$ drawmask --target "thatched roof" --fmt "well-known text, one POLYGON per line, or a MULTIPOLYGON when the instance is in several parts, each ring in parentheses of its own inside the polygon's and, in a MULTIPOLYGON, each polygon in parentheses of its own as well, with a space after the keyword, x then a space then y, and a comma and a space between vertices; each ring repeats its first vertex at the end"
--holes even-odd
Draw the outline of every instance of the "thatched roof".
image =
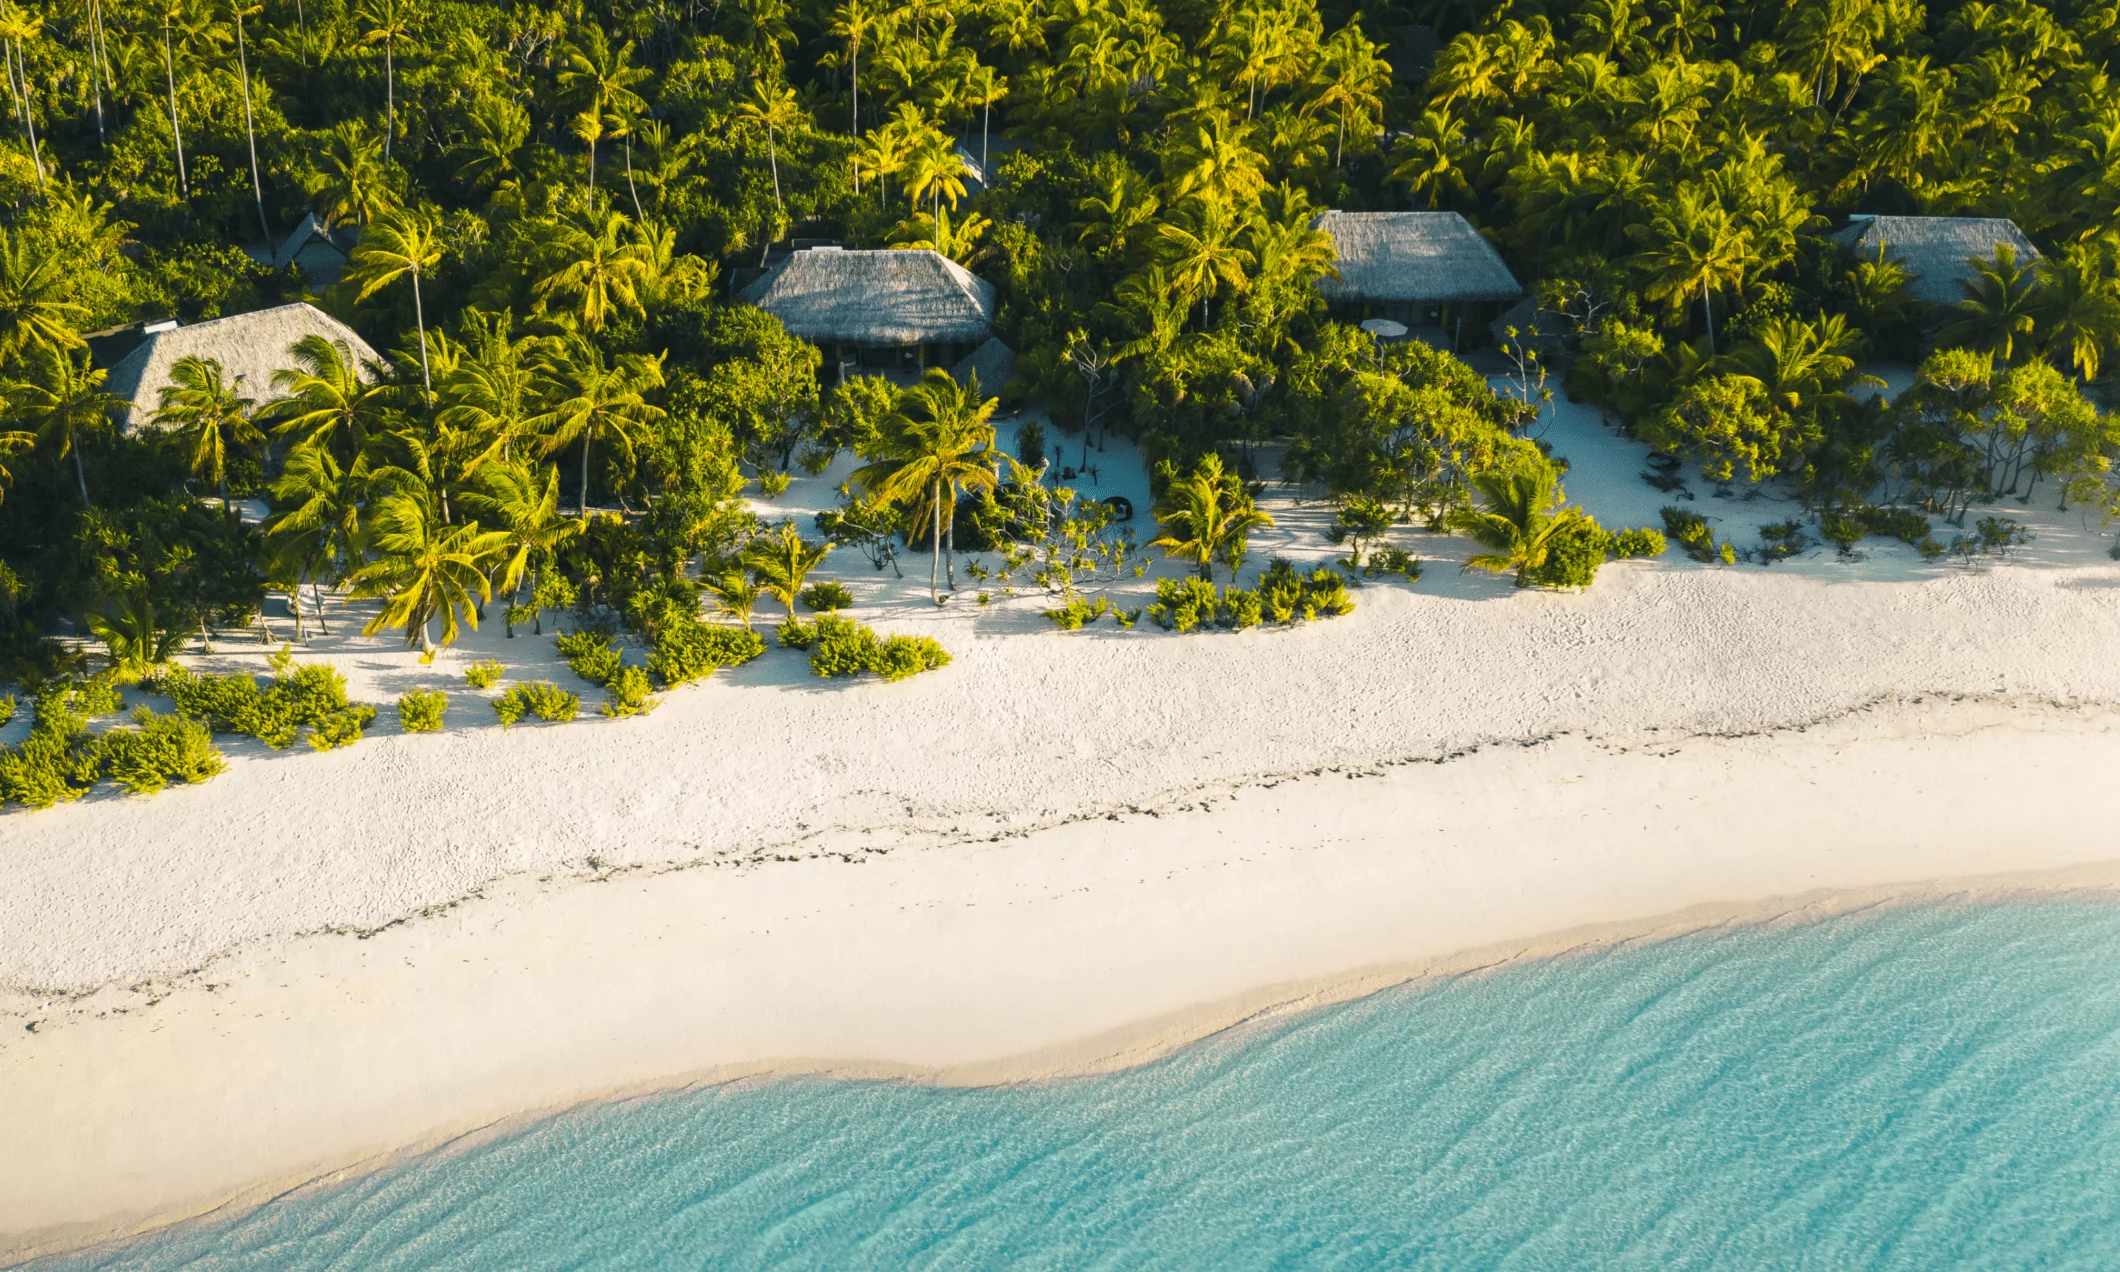
POLYGON ((2019 264, 2038 259, 2040 253, 2011 220, 1992 218, 1877 216, 1856 220, 1832 236, 1862 257, 1875 260, 1881 247, 1885 255, 1899 260, 1914 276, 1907 293, 1915 299, 1939 306, 1953 305, 1965 297, 1957 282, 1974 277, 1969 259, 1991 260, 1999 243, 2012 246, 2019 264))
POLYGON ((824 248, 796 252, 743 290, 742 296, 780 319, 791 333, 814 342, 879 347, 940 343, 977 343, 989 337, 997 300, 992 286, 936 252, 924 250, 854 251, 824 248))
POLYGON ((950 375, 961 384, 976 376, 983 398, 996 398, 1012 373, 1014 355, 1012 350, 998 338, 989 338, 973 352, 950 369, 950 375))
POLYGON ((144 423, 159 404, 159 391, 169 383, 170 368, 189 355, 219 362, 230 379, 239 384, 241 394, 260 403, 276 399, 271 384, 273 372, 298 366, 290 352, 295 343, 312 334, 347 343, 358 366, 383 360, 355 331, 307 303, 295 303, 152 333, 110 370, 104 389, 128 405, 121 413, 121 425, 144 423))
POLYGON ((1321 278, 1317 287, 1326 300, 1357 302, 1444 302, 1513 300, 1524 292, 1493 247, 1456 212, 1347 213, 1329 210, 1314 223, 1334 238, 1338 276, 1321 278))

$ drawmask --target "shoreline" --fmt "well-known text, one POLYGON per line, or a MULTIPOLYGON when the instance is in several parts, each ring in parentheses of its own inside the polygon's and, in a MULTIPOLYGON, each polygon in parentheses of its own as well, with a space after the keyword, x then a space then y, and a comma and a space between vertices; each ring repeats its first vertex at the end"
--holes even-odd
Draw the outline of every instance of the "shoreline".
POLYGON ((773 1074, 812 1073, 988 1085, 1130 1068, 1214 1036, 1405 983, 1732 924, 1808 921, 1861 907, 2120 888, 2120 864, 2082 793, 2120 756, 2120 707, 1928 697, 1778 730, 1613 745, 1574 735, 1484 747, 1445 760, 1291 777, 1186 801, 1186 807, 864 858, 764 862, 723 870, 643 869, 588 881, 511 876, 470 902, 355 938, 310 934, 230 952, 203 988, 158 988, 143 1005, 81 999, 69 1017, 0 1044, 0 1121, 18 1141, 0 1171, 0 1260, 80 1248, 336 1179, 589 1102, 773 1074))

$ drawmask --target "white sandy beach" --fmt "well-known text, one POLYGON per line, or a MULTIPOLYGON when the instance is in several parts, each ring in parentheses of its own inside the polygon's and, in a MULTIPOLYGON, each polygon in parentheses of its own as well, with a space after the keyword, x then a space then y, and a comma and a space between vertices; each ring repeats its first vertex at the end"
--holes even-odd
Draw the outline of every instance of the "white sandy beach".
MULTIPOLYGON (((1918 566, 1898 547, 1845 563, 1828 551, 1772 569, 1699 567, 1679 559, 1612 567, 1585 595, 1528 594, 1454 569, 1464 545, 1412 534, 1429 577, 1363 589, 1355 615, 1295 630, 1203 635, 1050 630, 1032 604, 924 606, 925 563, 884 584, 835 556, 870 622, 934 634, 957 656, 950 668, 894 686, 816 681, 784 650, 674 694, 647 718, 501 730, 467 693, 441 735, 377 734, 343 753, 276 755, 232 745, 230 771, 205 786, 0 817, 0 1256, 22 1257, 205 1211, 508 1119, 606 1094, 786 1068, 998 1082, 1130 1064, 1270 1009, 1322 1002, 1425 973, 1718 922, 1816 914, 1899 898, 2120 884, 2107 792, 2120 748, 2120 568, 2103 555, 2108 532, 2046 509, 2024 561, 2001 567, 1918 566)), ((491 653, 525 674, 566 676, 546 640, 505 639, 493 624, 427 670, 390 646, 347 639, 338 615, 327 651, 371 702, 491 653)), ((1612 525, 1653 521, 1656 493, 1626 483, 1640 448, 1603 454, 1583 432, 1570 487, 1612 525)), ((1322 509, 1276 503, 1283 526, 1255 549, 1322 559, 1322 509)))

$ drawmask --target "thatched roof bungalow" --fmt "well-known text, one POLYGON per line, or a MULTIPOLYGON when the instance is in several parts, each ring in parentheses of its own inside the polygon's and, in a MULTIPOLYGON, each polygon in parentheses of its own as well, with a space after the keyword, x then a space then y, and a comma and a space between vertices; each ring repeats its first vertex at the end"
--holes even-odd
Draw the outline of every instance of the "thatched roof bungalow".
POLYGON ((1523 296, 1523 289, 1492 246, 1457 212, 1350 213, 1328 210, 1313 223, 1333 238, 1338 276, 1321 278, 1317 288, 1328 301, 1385 304, 1480 302, 1507 302, 1523 296))
POLYGON ((249 247, 244 250, 258 263, 279 271, 298 264, 310 280, 320 286, 328 286, 340 280, 360 239, 360 229, 350 225, 332 231, 312 212, 285 237, 276 249, 249 247))
POLYGON ((2038 250, 2011 220, 1996 218, 1861 216, 1832 236, 1859 256, 1873 261, 1881 253, 1901 262, 1913 276, 1907 293, 1915 299, 1936 306, 1950 306, 1965 298, 1959 282, 1973 279, 1972 259, 1991 260, 1998 245, 2011 246, 2020 265, 2040 258, 2038 250))
POLYGON ((862 352, 865 365, 953 363, 990 337, 997 303, 994 288, 944 256, 929 250, 852 250, 822 246, 793 253, 742 291, 744 298, 780 319, 792 334, 819 345, 862 352))
POLYGON ((347 344, 358 366, 383 361, 379 354, 348 326, 304 302, 197 323, 153 331, 110 369, 104 390, 121 400, 120 423, 128 426, 146 422, 159 404, 161 389, 170 383, 170 368, 189 355, 219 362, 230 379, 239 385, 241 394, 262 404, 277 398, 272 388, 273 372, 298 367, 290 351, 297 342, 312 334, 347 344))

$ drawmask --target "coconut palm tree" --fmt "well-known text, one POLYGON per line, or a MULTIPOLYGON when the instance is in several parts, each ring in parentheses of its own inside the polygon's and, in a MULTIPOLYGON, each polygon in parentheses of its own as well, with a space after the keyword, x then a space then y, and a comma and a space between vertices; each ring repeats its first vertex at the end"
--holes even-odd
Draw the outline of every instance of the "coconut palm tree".
POLYGON ((1225 471, 1219 453, 1209 452, 1200 459, 1190 474, 1170 483, 1154 511, 1161 533, 1146 546, 1163 548, 1166 557, 1185 559, 1199 569, 1201 578, 1212 581, 1212 563, 1219 558, 1229 562, 1234 583, 1236 568, 1234 557, 1253 530, 1275 525, 1271 516, 1257 509, 1237 475, 1225 471))
POLYGON ((1966 297, 1954 307, 1958 316, 1937 334, 1940 345, 1964 347, 1999 355, 2005 364, 2013 362, 2020 343, 2028 352, 2046 298, 2038 296, 2039 276, 2034 260, 2018 264, 2013 245, 1998 242, 1992 260, 1967 259, 1975 276, 1958 282, 1966 297))
POLYGON ((902 396, 899 408, 883 421, 865 456, 871 461, 852 475, 849 481, 878 498, 906 508, 913 526, 927 520, 932 538, 931 599, 939 605, 946 520, 953 520, 955 497, 960 491, 991 490, 999 483, 998 467, 1015 462, 995 447, 995 431, 990 421, 997 402, 982 396, 975 376, 961 385, 945 372, 935 368, 902 396))
POLYGON ((1211 299, 1225 286, 1233 292, 1241 292, 1248 284, 1247 269, 1255 263, 1254 255, 1236 242, 1241 228, 1218 200, 1196 198, 1192 203, 1191 227, 1168 222, 1158 227, 1158 241, 1173 282, 1182 293, 1200 298, 1203 328, 1209 324, 1211 299))
POLYGON ((82 346, 74 325, 88 317, 88 308, 71 299, 62 260, 56 250, 34 250, 23 234, 0 232, 0 365, 38 349, 56 352, 82 346))
POLYGON ((844 0, 841 4, 830 12, 826 36, 843 41, 851 73, 850 135, 858 140, 861 135, 859 106, 860 70, 860 54, 862 46, 870 32, 888 23, 889 15, 882 7, 867 0, 844 0))
POLYGON ((612 317, 643 312, 639 289, 649 281, 652 266, 650 254, 629 230, 632 222, 616 209, 592 209, 562 216, 551 228, 539 254, 542 273, 531 289, 536 313, 554 310, 571 315, 586 331, 599 333, 612 317))
POLYGON ((2061 255, 2041 261, 2039 267, 2049 318, 2044 346, 2047 353, 2072 367, 2083 382, 2097 379, 2104 351, 2120 337, 2120 287, 2112 273, 2111 247, 2104 243, 2077 243, 2069 246, 2061 255))
POLYGON ((327 446, 315 439, 292 446, 271 492, 282 510, 266 522, 265 534, 303 540, 309 580, 321 629, 329 636, 321 592, 322 577, 336 561, 349 565, 360 558, 360 513, 372 479, 367 455, 363 452, 343 467, 327 446))
POLYGON ((247 50, 243 22, 244 17, 262 11, 262 5, 254 5, 247 8, 239 1, 230 7, 235 27, 247 146, 253 184, 254 200, 261 230, 262 240, 269 252, 272 242, 272 235, 262 199, 262 186, 256 151, 254 123, 247 66, 247 50))
POLYGON ((753 85, 751 97, 739 103, 736 116, 744 129, 763 132, 768 142, 769 160, 777 211, 785 212, 777 170, 776 132, 785 133, 797 126, 804 117, 793 89, 783 86, 771 88, 762 80, 753 85))
POLYGON ((437 652, 429 627, 434 620, 441 619, 443 647, 455 643, 461 622, 476 631, 478 604, 491 596, 486 570, 489 561, 504 551, 509 536, 503 531, 482 531, 476 522, 452 526, 442 520, 433 502, 410 490, 399 490, 380 498, 368 520, 365 536, 377 555, 352 575, 354 599, 383 598, 383 608, 362 628, 364 636, 395 628, 404 630, 407 648, 418 645, 426 662, 437 652))
POLYGON ((1710 190, 1690 182, 1682 182, 1674 203, 1656 210, 1647 225, 1629 231, 1646 245, 1638 260, 1650 278, 1642 294, 1648 299, 1668 302, 1675 318, 1696 295, 1703 300, 1711 357, 1715 351, 1712 298, 1718 288, 1740 284, 1753 257, 1750 231, 1736 224, 1710 190))
POLYGON ((399 0, 362 0, 353 17, 365 28, 361 42, 372 45, 379 43, 384 46, 386 77, 386 127, 382 144, 382 159, 388 163, 395 130, 394 97, 394 47, 396 38, 408 34, 413 13, 399 0))
POLYGON ((1587 515, 1578 507, 1559 507, 1563 499, 1556 470, 1549 464, 1542 462, 1482 473, 1471 480, 1484 501, 1484 508, 1459 510, 1450 517, 1450 527, 1469 536, 1489 551, 1468 557, 1463 568, 1497 572, 1514 570, 1517 587, 1528 586, 1537 570, 1545 564, 1560 533, 1587 515))
POLYGON ((45 174, 41 158, 41 149, 35 127, 33 108, 28 96, 29 79, 24 68, 21 45, 24 40, 33 40, 42 33, 43 15, 18 13, 10 6, 0 7, 0 39, 10 57, 7 69, 11 96, 16 96, 20 122, 24 131, 40 195, 45 189, 45 174), (17 97, 16 80, 19 75, 22 86, 17 97))
POLYGON ((220 362, 189 355, 170 366, 170 383, 162 388, 155 420, 161 424, 174 426, 189 452, 189 468, 194 476, 210 476, 217 487, 226 513, 232 508, 227 488, 226 467, 232 453, 263 444, 265 438, 249 417, 255 400, 239 395, 240 380, 231 384, 220 362))
POLYGON ((1376 46, 1364 38, 1357 24, 1343 27, 1321 46, 1317 72, 1321 82, 1318 93, 1305 108, 1305 114, 1332 110, 1338 123, 1334 155, 1335 168, 1342 165, 1347 128, 1350 113, 1366 121, 1381 120, 1384 107, 1383 97, 1391 87, 1391 67, 1376 55, 1376 46))
MULTIPOLYGON (((528 466, 511 460, 487 465, 478 472, 475 486, 461 495, 461 502, 505 535, 495 582, 495 590, 517 603, 532 562, 547 560, 582 531, 585 522, 563 517, 558 511, 559 490, 557 468, 541 467, 542 477, 528 466)), ((506 626, 509 637, 513 636, 512 621, 506 626)))
POLYGON ((298 441, 315 441, 348 458, 361 452, 381 429, 390 390, 384 386, 365 382, 348 343, 312 333, 299 340, 290 351, 300 368, 274 371, 271 386, 279 398, 257 414, 258 422, 271 425, 278 434, 293 436, 298 441))
POLYGON ((466 134, 450 152, 458 178, 471 188, 485 190, 499 186, 503 180, 519 173, 514 157, 529 141, 530 121, 528 113, 521 105, 505 97, 487 96, 474 101, 465 116, 466 134))
POLYGON ((590 479, 590 448, 595 441, 618 447, 630 463, 641 430, 666 414, 645 400, 644 393, 663 385, 662 358, 627 353, 611 363, 598 345, 577 335, 569 340, 547 368, 549 409, 529 422, 544 438, 548 455, 579 441, 581 473, 578 512, 585 519, 590 479))
POLYGON ((356 120, 345 120, 335 125, 326 136, 320 164, 320 175, 310 186, 308 192, 327 230, 349 222, 363 228, 398 204, 381 146, 368 127, 356 120))
POLYGON ((795 618, 794 605, 809 573, 822 563, 831 548, 831 543, 811 544, 804 539, 791 520, 783 523, 775 534, 755 540, 741 555, 741 561, 765 591, 786 606, 790 619, 795 618))
POLYGON ((747 630, 751 628, 754 609, 762 590, 742 569, 731 569, 704 579, 703 584, 707 591, 717 599, 717 611, 739 619, 747 630))
POLYGON ((189 628, 171 628, 160 625, 153 602, 143 594, 127 597, 108 613, 90 615, 88 622, 91 633, 105 644, 111 663, 112 679, 119 684, 135 684, 169 661, 189 633, 189 628))
MULTIPOLYGON (((0 430, 0 461, 5 461, 16 453, 30 450, 35 446, 36 434, 27 431, 15 430, 0 430)), ((5 492, 11 486, 13 475, 4 462, 0 462, 0 499, 4 499, 5 492)))
POLYGON ((358 286, 356 302, 363 301, 399 279, 409 277, 412 287, 421 361, 424 400, 431 405, 433 394, 420 281, 422 274, 440 262, 442 251, 435 224, 420 213, 408 209, 395 209, 374 222, 352 254, 348 280, 358 286))
POLYGON ((32 371, 28 380, 17 387, 17 417, 32 428, 37 446, 60 460, 72 455, 84 510, 91 507, 80 448, 87 437, 107 427, 120 402, 101 390, 108 374, 102 369, 91 367, 85 357, 77 361, 70 352, 40 346, 31 363, 32 371))
MULTIPOLYGON (((631 40, 614 50, 601 27, 592 22, 582 26, 580 37, 562 50, 564 65, 557 78, 560 86, 580 108, 581 114, 597 122, 589 139, 588 185, 592 192, 595 186, 596 140, 606 133, 606 121, 625 121, 647 111, 647 104, 632 87, 650 78, 651 72, 632 63, 635 46, 631 40)), ((630 178, 630 139, 628 169, 630 178)))

